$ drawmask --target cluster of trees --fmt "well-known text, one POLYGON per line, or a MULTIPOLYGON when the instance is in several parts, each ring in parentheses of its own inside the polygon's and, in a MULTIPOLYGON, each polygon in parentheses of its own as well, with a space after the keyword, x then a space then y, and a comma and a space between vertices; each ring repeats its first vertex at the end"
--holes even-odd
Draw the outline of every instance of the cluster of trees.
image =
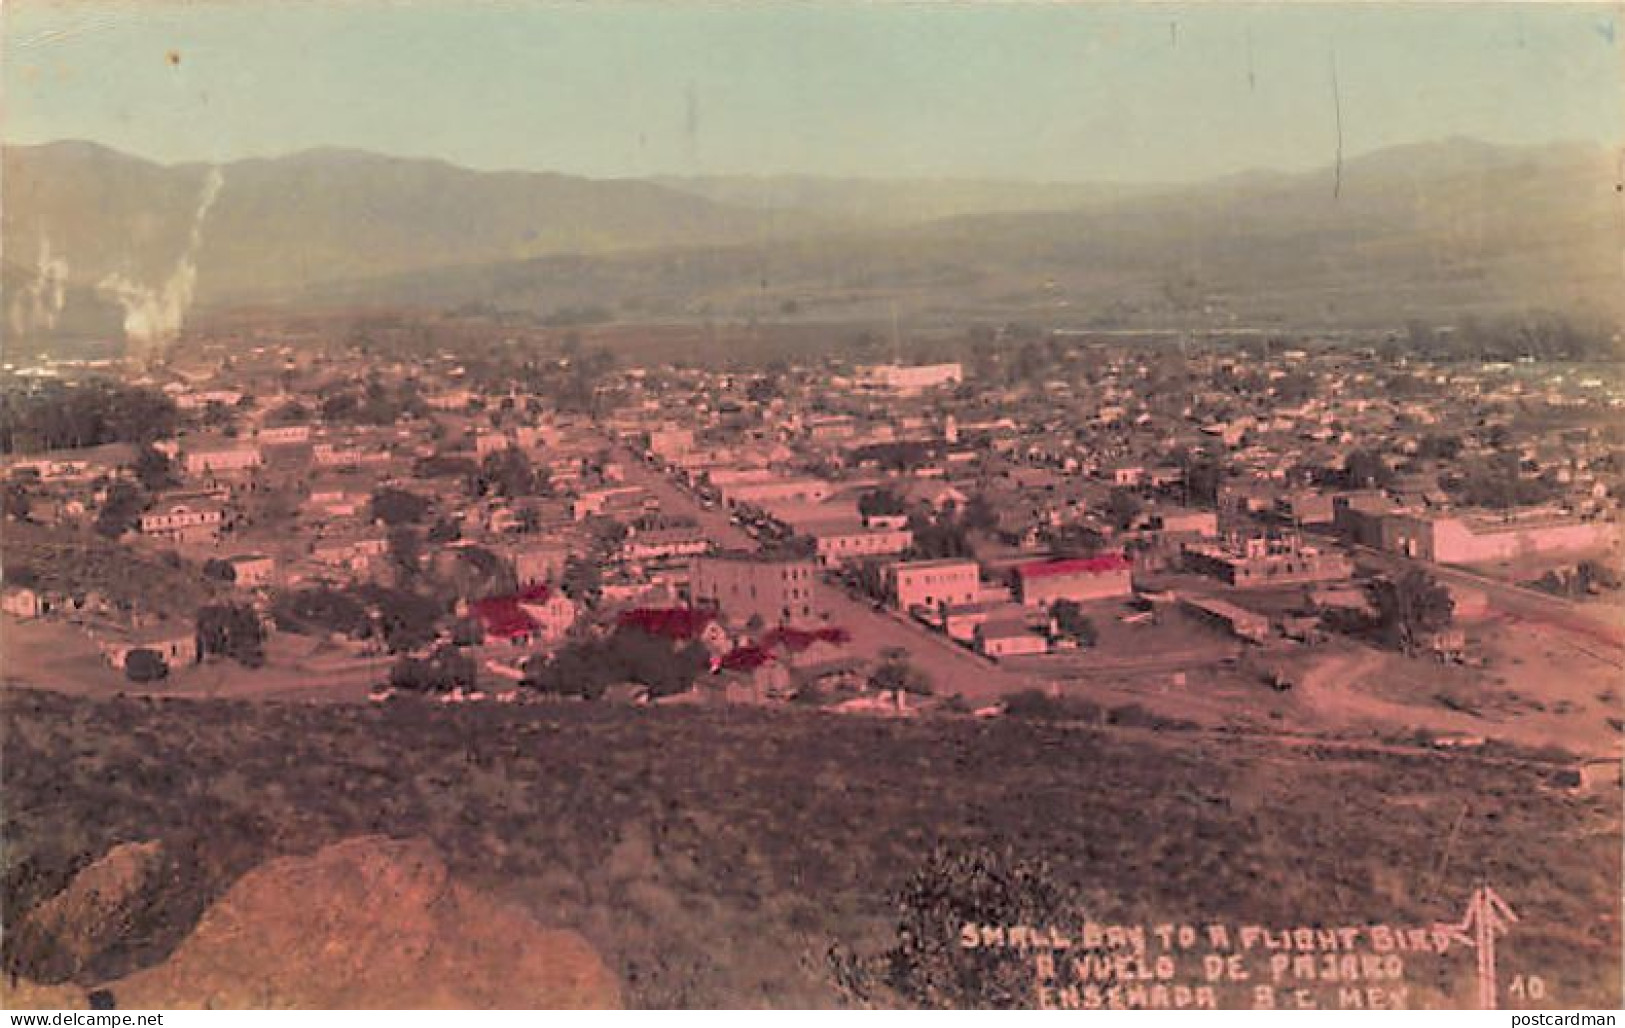
POLYGON ((1447 587, 1421 569, 1413 568, 1394 576, 1379 579, 1371 586, 1371 597, 1376 610, 1375 627, 1380 637, 1390 645, 1407 654, 1414 654, 1429 637, 1448 628, 1454 619, 1454 601, 1447 587))
POLYGON ((149 504, 149 498, 139 486, 124 479, 110 483, 94 524, 95 530, 103 536, 114 539, 137 527, 140 516, 149 504))
POLYGON ((152 389, 100 379, 73 384, 46 382, 28 389, 9 389, 0 394, 0 452, 9 453, 93 447, 110 443, 146 443, 173 435, 179 422, 177 408, 167 396, 152 389))
POLYGON ((933 519, 922 512, 916 511, 910 515, 908 524, 913 538, 910 556, 914 559, 935 559, 958 558, 970 556, 972 552, 965 526, 956 515, 945 514, 933 519))
POLYGON ((1556 569, 1548 571, 1534 583, 1535 587, 1556 595, 1573 598, 1583 597, 1603 591, 1616 590, 1622 588, 1622 577, 1619 569, 1596 560, 1586 560, 1580 562, 1572 571, 1567 569, 1556 569))
POLYGON ((656 697, 686 692, 709 667, 711 657, 703 644, 695 640, 677 644, 632 626, 622 626, 606 637, 583 638, 568 643, 549 659, 535 658, 526 668, 524 685, 545 694, 599 699, 610 685, 633 681, 647 687, 651 695, 656 697))
POLYGON ((323 586, 313 588, 279 592, 272 603, 272 615, 278 627, 284 630, 305 633, 317 631, 334 632, 355 638, 364 638, 371 633, 372 622, 365 604, 348 592, 323 586))
POLYGON ((389 681, 392 688, 428 693, 446 693, 458 688, 470 692, 476 687, 478 674, 475 660, 454 645, 441 645, 425 658, 402 656, 391 669, 389 681))
POLYGON ((906 509, 905 500, 892 488, 880 488, 866 492, 858 498, 858 508, 861 515, 866 518, 873 517, 902 515, 906 509))
POLYGON ((261 667, 265 660, 264 650, 265 632, 257 612, 250 605, 226 603, 206 605, 197 611, 196 628, 200 654, 226 656, 248 667, 261 667))
POLYGON ((431 500, 411 491, 386 485, 375 491, 371 497, 369 515, 371 519, 392 527, 420 523, 425 519, 431 507, 431 500))
POLYGON ((148 648, 136 648, 126 654, 123 669, 128 680, 138 683, 147 683, 164 680, 168 675, 170 670, 167 662, 159 651, 148 648))
POLYGON ((552 483, 546 467, 533 465, 521 451, 510 447, 486 455, 477 467, 471 468, 465 478, 465 487, 469 495, 477 498, 493 495, 508 499, 554 495, 552 483))
POLYGON ((1559 484, 1544 478, 1524 476, 1522 460, 1515 453, 1505 452, 1473 463, 1444 483, 1447 490, 1462 504, 1503 510, 1549 502, 1561 494, 1559 484))
POLYGON ((1098 640, 1098 633, 1094 623, 1084 614, 1080 605, 1075 601, 1064 599, 1055 602, 1052 606, 1050 612, 1056 631, 1061 635, 1077 642, 1080 646, 1093 647, 1098 640))
POLYGON ((855 448, 849 455, 849 460, 854 464, 875 463, 884 470, 907 473, 937 458, 943 449, 940 443, 914 440, 872 443, 855 448))
POLYGON ((321 586, 278 593, 272 604, 272 617, 281 629, 303 633, 337 633, 356 639, 371 638, 376 632, 391 653, 405 653, 423 649, 438 638, 441 624, 449 614, 449 608, 442 600, 407 589, 367 583, 350 591, 321 586))
POLYGON ((429 414, 430 410, 415 381, 407 379, 388 384, 380 377, 372 376, 360 388, 348 387, 329 393, 322 398, 320 408, 322 419, 327 422, 382 426, 393 425, 403 420, 421 418, 429 414))
POLYGON ((1569 361, 1619 360, 1622 356, 1616 338, 1616 329, 1601 321, 1579 321, 1562 314, 1551 312, 1534 312, 1527 315, 1488 320, 1467 316, 1452 330, 1437 330, 1421 322, 1409 323, 1403 344, 1414 352, 1473 360, 1513 361, 1527 356, 1540 360, 1569 361))

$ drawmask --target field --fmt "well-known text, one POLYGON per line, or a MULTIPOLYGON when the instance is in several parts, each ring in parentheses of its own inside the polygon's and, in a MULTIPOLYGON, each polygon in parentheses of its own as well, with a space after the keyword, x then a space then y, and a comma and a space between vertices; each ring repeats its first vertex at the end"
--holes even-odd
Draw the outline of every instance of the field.
MULTIPOLYGON (((832 944, 873 954, 894 941, 895 893, 932 846, 994 845, 1048 861, 1097 918, 1155 923, 1168 918, 1272 924, 1426 924, 1455 917, 1474 885, 1490 880, 1523 917, 1501 958, 1505 967, 1543 975, 1551 1004, 1612 1007, 1619 998, 1619 791, 1583 796, 1551 788, 1539 769, 1467 757, 1288 746, 1200 734, 1006 720, 874 721, 798 712, 640 710, 584 706, 446 709, 410 703, 383 708, 121 698, 102 700, 12 689, 4 692, 4 910, 10 920, 59 888, 73 871, 121 840, 161 839, 184 858, 188 888, 99 972, 109 978, 161 959, 229 882, 264 859, 363 833, 429 837, 467 881, 530 908, 543 923, 578 928, 605 956, 633 1005, 830 1005, 840 1001, 825 959, 832 944)), ((1461 972, 1436 988, 1466 1002, 1471 955, 1438 958, 1461 972)))

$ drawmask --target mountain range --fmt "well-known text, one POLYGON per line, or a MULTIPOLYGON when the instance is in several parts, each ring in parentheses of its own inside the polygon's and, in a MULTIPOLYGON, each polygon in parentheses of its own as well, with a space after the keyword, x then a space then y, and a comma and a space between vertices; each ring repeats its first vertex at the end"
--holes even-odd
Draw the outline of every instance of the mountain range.
POLYGON ((83 141, 4 146, 0 234, 8 334, 15 340, 171 332, 182 316, 243 305, 305 309, 334 306, 498 309, 545 317, 586 309, 599 318, 872 318, 894 310, 925 320, 1021 317, 1110 328, 1183 321, 1247 324, 1387 323, 1471 312, 1543 308, 1619 315, 1625 299, 1625 207, 1617 158, 1599 146, 1516 147, 1450 140, 1387 149, 1306 173, 1253 172, 1204 183, 1147 185, 758 177, 591 179, 551 173, 475 171, 440 162, 329 148, 219 165, 161 165, 83 141))

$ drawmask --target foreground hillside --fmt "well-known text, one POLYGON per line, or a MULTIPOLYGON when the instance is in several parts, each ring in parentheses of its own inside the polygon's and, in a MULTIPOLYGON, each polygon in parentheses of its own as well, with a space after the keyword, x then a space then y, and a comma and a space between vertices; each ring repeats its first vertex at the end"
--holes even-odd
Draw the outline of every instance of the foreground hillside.
MULTIPOLYGON (((101 701, 11 689, 4 693, 4 915, 13 923, 116 843, 156 839, 179 859, 163 910, 132 926, 126 941, 79 980, 107 980, 159 962, 187 937, 204 909, 242 875, 275 855, 306 853, 355 834, 427 838, 460 879, 585 937, 604 957, 630 1005, 830 1005, 841 1001, 826 960, 831 946, 872 954, 895 942, 895 895, 932 847, 995 846, 1047 862, 1098 918, 1152 924, 1181 919, 1272 925, 1417 924, 1456 919, 1474 886, 1490 881, 1522 917, 1499 951, 1505 973, 1541 976, 1545 1005, 1612 1007, 1619 999, 1620 832, 1617 791, 1585 796, 1551 789, 1539 771, 1463 757, 1317 751, 1148 730, 1101 731, 1021 721, 881 722, 790 712, 644 710, 585 706, 460 709, 416 705, 350 708, 121 699, 101 701)), ((1419 1000, 1470 1002, 1472 953, 1455 951, 1414 965, 1419 1000)), ((7 969, 37 974, 12 940, 7 969)))

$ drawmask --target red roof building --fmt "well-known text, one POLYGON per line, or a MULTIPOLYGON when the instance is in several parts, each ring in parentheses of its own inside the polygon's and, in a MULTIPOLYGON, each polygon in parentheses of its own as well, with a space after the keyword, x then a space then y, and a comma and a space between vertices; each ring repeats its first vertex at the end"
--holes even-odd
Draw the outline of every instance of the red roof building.
POLYGON ((1048 606, 1059 600, 1082 602, 1128 596, 1132 594, 1132 563, 1121 554, 1113 553, 1086 558, 1040 561, 1021 565, 1016 568, 1017 585, 1022 603, 1031 606, 1048 606))

